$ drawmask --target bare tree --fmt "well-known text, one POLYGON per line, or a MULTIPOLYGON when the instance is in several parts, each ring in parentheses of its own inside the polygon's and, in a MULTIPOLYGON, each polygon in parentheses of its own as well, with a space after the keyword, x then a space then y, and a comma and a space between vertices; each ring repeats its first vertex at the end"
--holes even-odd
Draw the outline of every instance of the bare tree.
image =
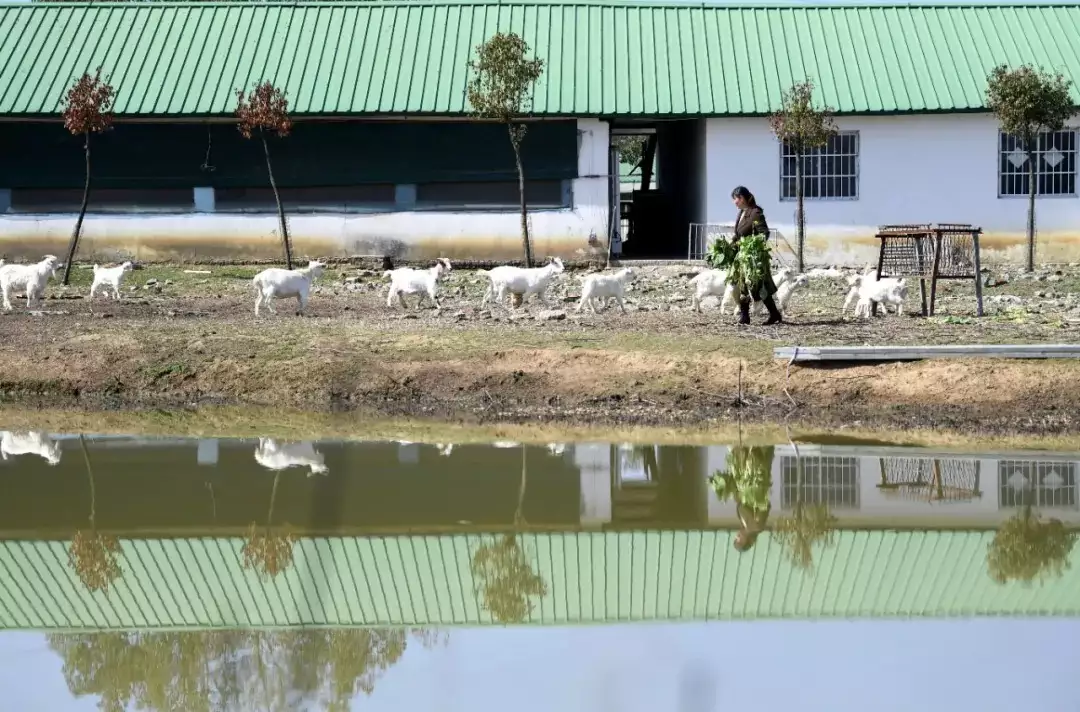
POLYGON ((804 271, 805 223, 803 167, 806 157, 816 149, 827 145, 829 138, 835 134, 836 130, 832 117, 833 111, 828 107, 815 107, 813 99, 814 83, 808 79, 803 82, 795 83, 783 94, 781 109, 770 117, 770 125, 782 147, 786 146, 795 159, 796 229, 797 233, 798 271, 804 271))
POLYGON ((68 286, 73 261, 76 254, 82 226, 87 208, 91 184, 91 161, 90 138, 92 134, 104 132, 112 126, 113 118, 112 109, 115 98, 115 92, 108 79, 101 76, 101 68, 97 67, 93 75, 86 72, 70 87, 63 101, 63 118, 65 127, 72 135, 83 136, 85 160, 84 190, 80 209, 69 244, 63 277, 63 284, 68 286))
POLYGON ((1076 111, 1071 95, 1072 81, 1059 73, 1051 74, 1027 64, 1012 70, 1003 65, 993 69, 988 78, 986 94, 987 106, 998 116, 1002 131, 1020 140, 1026 154, 1028 175, 1027 251, 1026 268, 1028 272, 1034 271, 1035 255, 1035 203, 1037 192, 1037 173, 1036 154, 1041 133, 1060 131, 1076 111))
POLYGON ((279 482, 280 473, 276 472, 274 476, 266 526, 260 529, 255 522, 251 523, 247 537, 241 551, 244 568, 254 570, 261 577, 265 576, 272 579, 290 567, 293 562, 293 547, 296 539, 288 526, 276 528, 272 525, 273 514, 279 482))
POLYGON ((236 89, 238 126, 239 130, 244 137, 250 139, 257 134, 261 141, 265 157, 269 180, 275 199, 287 269, 293 269, 292 250, 287 225, 281 200, 274 176, 267 138, 267 134, 273 134, 283 138, 289 135, 292 125, 288 109, 288 101, 286 95, 269 81, 258 83, 249 93, 236 89))
POLYGON ((469 61, 468 66, 474 75, 468 84, 467 97, 477 117, 501 122, 506 125, 514 153, 519 183, 522 236, 526 267, 532 267, 533 262, 528 226, 524 170, 521 155, 521 145, 528 127, 521 119, 531 111, 533 86, 543 73, 544 61, 540 59, 528 59, 529 45, 515 33, 497 33, 476 48, 477 59, 469 61))
POLYGON ((1077 538, 1077 533, 1067 530, 1059 519, 1042 520, 1029 501, 1032 493, 1029 488, 1027 497, 1028 501, 1017 514, 1001 526, 988 546, 987 557, 988 573, 993 580, 1001 585, 1013 580, 1028 584, 1034 581, 1062 575, 1070 566, 1069 557, 1077 538))
MULTIPOLYGON (((483 599, 483 605, 496 621, 503 623, 521 623, 533 609, 531 597, 547 595, 547 586, 542 577, 533 570, 524 549, 514 533, 498 536, 494 541, 480 545, 472 556, 471 571, 479 586, 483 599)), ((525 524, 523 509, 527 480, 527 449, 522 445, 522 467, 517 506, 514 517, 514 528, 518 529, 525 524)))
POLYGON ((100 533, 96 527, 96 490, 94 476, 84 437, 80 435, 79 439, 88 475, 90 488, 90 502, 89 529, 76 531, 68 550, 68 561, 70 566, 89 591, 107 593, 111 585, 121 576, 122 572, 118 559, 122 551, 117 536, 100 533))
POLYGON ((804 470, 802 459, 798 458, 797 463, 796 500, 791 516, 778 518, 774 523, 774 536, 794 566, 812 574, 815 546, 829 547, 834 543, 834 532, 837 521, 825 503, 809 504, 805 503, 804 470))

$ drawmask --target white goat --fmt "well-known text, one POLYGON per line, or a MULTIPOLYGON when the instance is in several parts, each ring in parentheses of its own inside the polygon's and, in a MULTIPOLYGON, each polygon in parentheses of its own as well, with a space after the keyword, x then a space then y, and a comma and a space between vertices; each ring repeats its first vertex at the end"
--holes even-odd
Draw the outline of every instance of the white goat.
POLYGON ((700 303, 707 296, 713 296, 722 297, 726 292, 728 271, 717 269, 708 269, 691 278, 690 283, 694 289, 694 294, 692 298, 692 306, 697 312, 701 312, 700 303))
POLYGON ((636 280, 637 274, 630 268, 623 268, 612 274, 591 274, 583 277, 582 293, 577 307, 579 313, 587 302, 594 313, 597 313, 596 300, 602 301, 606 307, 610 299, 614 299, 622 312, 626 313, 623 298, 626 285, 636 280))
POLYGON ((561 456, 565 453, 566 443, 550 443, 546 445, 550 454, 554 456, 561 456))
POLYGON ((858 299, 861 288, 865 285, 869 285, 877 281, 877 271, 871 268, 862 274, 851 275, 846 279, 849 289, 843 305, 841 315, 845 314, 848 308, 858 299))
POLYGON ((17 433, 4 430, 0 436, 0 458, 6 460, 11 456, 26 454, 33 454, 42 457, 51 465, 55 465, 59 463, 61 456, 60 444, 52 439, 47 433, 39 431, 32 431, 25 433, 17 433))
POLYGON ((907 295, 907 287, 905 279, 886 278, 863 286, 859 294, 859 300, 856 306, 855 315, 870 318, 873 304, 894 304, 898 316, 903 314, 903 305, 907 295))
POLYGON ((295 443, 282 444, 271 438, 260 438, 254 454, 255 460, 264 467, 272 471, 279 471, 294 467, 306 467, 310 468, 309 477, 315 474, 326 474, 328 469, 324 462, 324 455, 316 451, 310 441, 295 443))
POLYGON ((818 279, 837 279, 844 277, 844 273, 840 270, 834 267, 827 268, 813 268, 806 273, 809 278, 818 279))
POLYGON ((496 441, 491 445, 495 448, 502 449, 511 449, 519 447, 521 443, 514 441, 496 441))
POLYGON ((395 296, 403 309, 408 307, 402 295, 409 294, 421 294, 415 306, 418 310, 425 297, 431 300, 437 310, 442 310, 436 295, 438 281, 452 269, 450 261, 445 258, 438 258, 435 265, 425 270, 416 269, 405 267, 384 272, 384 277, 389 277, 391 281, 387 301, 387 306, 392 307, 395 296))
POLYGON ((792 295, 797 290, 809 287, 809 277, 805 274, 800 274, 793 277, 787 278, 784 282, 779 285, 775 300, 776 305, 781 314, 785 314, 792 295))
POLYGON ((560 258, 554 257, 547 265, 537 268, 522 268, 506 265, 496 267, 490 270, 477 270, 477 274, 488 277, 490 282, 480 305, 482 309, 491 299, 503 305, 507 293, 520 295, 522 303, 530 296, 535 294, 542 302, 547 303, 546 292, 555 276, 563 272, 565 268, 560 258))
POLYGON ((18 264, 6 264, 0 267, 0 288, 2 292, 3 306, 5 310, 12 310, 10 298, 16 289, 26 288, 27 308, 32 306, 34 300, 44 297, 46 285, 50 277, 54 277, 59 265, 55 256, 47 254, 40 262, 28 265, 18 264))
MULTIPOLYGON (((736 293, 736 286, 732 284, 728 284, 725 289, 724 295, 720 307, 721 314, 726 314, 726 305, 733 304, 732 314, 735 310, 734 304, 738 302, 740 295, 736 293)), ((793 275, 793 271, 789 268, 784 267, 772 275, 774 284, 778 288, 790 277, 793 275)), ((756 301, 752 305, 752 313, 757 315, 762 308, 760 302, 756 301)))
POLYGON ((273 298, 295 297, 298 301, 297 315, 301 315, 306 307, 309 298, 312 282, 320 276, 325 269, 325 264, 313 259, 306 267, 290 270, 279 268, 269 268, 256 275, 251 282, 256 290, 255 315, 259 316, 260 306, 265 306, 272 314, 276 313, 272 305, 273 298))
POLYGON ((110 286, 113 294, 113 298, 117 300, 121 299, 119 288, 125 274, 133 268, 133 262, 125 261, 121 265, 112 267, 102 267, 97 264, 93 265, 93 280, 88 298, 92 300, 96 292, 101 287, 105 287, 105 295, 108 296, 110 286))
POLYGON ((436 444, 436 448, 437 448, 441 456, 450 456, 452 453, 454 448, 454 444, 436 444))

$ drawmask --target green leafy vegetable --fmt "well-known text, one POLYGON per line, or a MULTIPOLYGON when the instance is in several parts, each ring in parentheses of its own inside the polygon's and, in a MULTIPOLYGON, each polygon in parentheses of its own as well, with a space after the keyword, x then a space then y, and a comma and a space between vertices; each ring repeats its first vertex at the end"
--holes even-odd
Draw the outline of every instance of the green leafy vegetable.
MULTIPOLYGON (((761 284, 771 271, 771 251, 764 235, 751 235, 741 239, 737 245, 720 235, 711 243, 705 258, 708 265, 714 269, 723 269, 728 271, 728 282, 740 288, 742 294, 751 294, 752 285, 761 284)), ((763 290, 759 297, 764 298, 768 294, 763 290)))
POLYGON ((769 512, 770 504, 771 474, 761 458, 754 457, 753 448, 733 448, 727 457, 726 470, 716 472, 708 479, 721 502, 733 498, 755 513, 769 512))

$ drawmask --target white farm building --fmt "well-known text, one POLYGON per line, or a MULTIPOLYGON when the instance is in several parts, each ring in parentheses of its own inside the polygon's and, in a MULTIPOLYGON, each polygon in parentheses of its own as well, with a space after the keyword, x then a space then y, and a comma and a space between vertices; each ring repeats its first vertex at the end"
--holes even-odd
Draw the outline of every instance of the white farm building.
MULTIPOLYGON (((1080 4, 721 4, 600 1, 375 0, 367 2, 0 3, 0 253, 11 259, 59 252, 68 239, 83 194, 83 141, 65 131, 60 114, 65 91, 79 75, 99 67, 116 90, 115 127, 94 140, 93 186, 81 250, 87 258, 273 258, 279 254, 276 218, 259 142, 244 140, 235 129, 235 91, 267 79, 286 92, 295 124, 292 135, 270 143, 297 253, 315 256, 389 255, 404 258, 517 258, 520 246, 516 171, 505 128, 472 120, 465 90, 475 46, 498 30, 516 31, 544 63, 523 156, 535 254, 572 258, 604 253, 616 229, 626 258, 687 258, 688 225, 731 221, 730 189, 746 184, 781 234, 794 234, 794 167, 766 121, 789 85, 809 78, 837 116, 838 135, 804 166, 811 263, 864 263, 875 255, 878 224, 966 221, 983 227, 986 258, 1021 260, 1026 211, 1027 161, 985 108, 986 77, 994 66, 1031 63, 1080 81, 1080 4), (646 158, 623 190, 612 140, 621 135, 646 136, 646 158)), ((1080 197, 1077 192, 1078 121, 1041 141, 1037 157, 1039 260, 1080 261, 1080 197)))

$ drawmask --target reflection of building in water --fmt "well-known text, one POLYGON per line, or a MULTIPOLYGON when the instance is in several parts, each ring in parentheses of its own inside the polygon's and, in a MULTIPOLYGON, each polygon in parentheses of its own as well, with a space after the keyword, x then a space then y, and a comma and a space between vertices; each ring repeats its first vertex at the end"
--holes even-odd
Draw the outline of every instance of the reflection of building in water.
MULTIPOLYGON (((772 515, 788 513, 799 503, 828 505, 840 528, 917 527, 990 529, 996 527, 1027 502, 1070 525, 1080 526, 1077 486, 1080 453, 1005 452, 970 455, 933 449, 871 446, 777 445, 772 467, 772 515)), ((321 442, 297 444, 324 458, 330 475, 308 482, 303 467, 282 471, 277 517, 307 531, 415 531, 510 526, 517 507, 523 446, 516 442, 448 447, 415 442, 321 442)), ((528 468, 524 513, 528 526, 560 529, 737 527, 734 501, 720 502, 709 486, 708 475, 725 467, 729 448, 578 443, 525 446, 528 468)), ((252 457, 256 440, 86 437, 95 468, 98 514, 118 530, 177 532, 212 527, 220 533, 264 516, 252 492, 267 488, 266 472, 252 457), (205 482, 213 482, 214 506, 210 505, 205 482)), ((10 455, 4 467, 6 495, 0 502, 0 531, 66 531, 85 508, 85 470, 77 437, 41 434, 56 450, 57 465, 31 454, 10 455)))
MULTIPOLYGON (((791 511, 797 502, 827 505, 841 527, 884 526, 995 527, 1013 515, 1016 508, 1029 501, 1048 515, 1080 527, 1077 491, 1077 471, 1080 466, 1080 453, 982 453, 978 457, 933 449, 871 446, 786 445, 776 447, 772 473, 774 512, 791 511)), ((736 525, 734 502, 720 503, 714 496, 709 503, 709 522, 714 525, 736 525)), ((706 471, 724 470, 728 449, 724 447, 708 447, 706 471)))

